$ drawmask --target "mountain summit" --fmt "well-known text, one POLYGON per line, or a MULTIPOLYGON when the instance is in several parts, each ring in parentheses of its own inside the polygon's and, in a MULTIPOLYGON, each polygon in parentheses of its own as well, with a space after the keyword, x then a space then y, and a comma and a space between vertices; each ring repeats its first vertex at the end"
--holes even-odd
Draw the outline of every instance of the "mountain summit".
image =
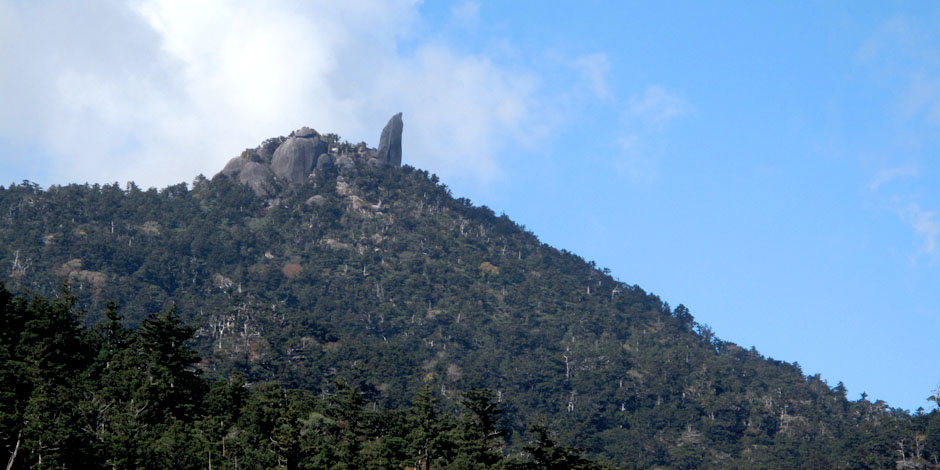
POLYGON ((403 128, 402 113, 396 113, 381 132, 378 149, 368 148, 364 142, 352 147, 349 143, 341 143, 335 134, 321 135, 315 130, 306 126, 293 132, 287 137, 268 139, 256 148, 245 150, 241 155, 230 160, 220 173, 250 187, 259 196, 271 195, 276 181, 292 184, 303 184, 318 171, 322 172, 334 166, 348 171, 362 165, 391 165, 397 167, 401 165, 402 153, 401 141, 403 128))

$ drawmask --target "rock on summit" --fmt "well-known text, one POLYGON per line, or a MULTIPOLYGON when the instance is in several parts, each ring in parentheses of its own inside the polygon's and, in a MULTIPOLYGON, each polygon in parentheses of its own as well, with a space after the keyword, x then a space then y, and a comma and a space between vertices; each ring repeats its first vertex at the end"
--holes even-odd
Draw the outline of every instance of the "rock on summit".
POLYGON ((398 113, 391 117, 380 136, 378 149, 370 148, 363 143, 354 146, 347 143, 340 143, 335 134, 321 135, 315 130, 306 126, 293 132, 289 136, 269 139, 254 149, 247 149, 241 155, 230 160, 220 174, 250 186, 255 193, 261 196, 272 196, 276 182, 292 185, 303 183, 317 172, 335 166, 342 171, 355 171, 360 165, 381 165, 400 166, 402 159, 402 132, 403 128, 402 113, 398 113))

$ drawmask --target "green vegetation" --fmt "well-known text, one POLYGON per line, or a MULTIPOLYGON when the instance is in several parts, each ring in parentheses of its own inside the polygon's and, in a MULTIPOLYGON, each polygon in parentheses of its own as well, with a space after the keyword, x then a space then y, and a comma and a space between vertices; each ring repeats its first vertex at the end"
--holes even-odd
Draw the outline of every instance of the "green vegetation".
MULTIPOLYGON (((431 462, 430 468, 482 468, 501 465, 520 468, 572 468, 608 460, 619 468, 845 468, 936 467, 940 449, 940 414, 907 413, 878 402, 847 400, 844 387, 802 373, 798 365, 777 361, 718 338, 683 305, 676 308, 568 252, 549 247, 506 217, 452 196, 433 176, 412 168, 361 168, 353 173, 322 172, 305 185, 278 188, 278 197, 268 201, 223 176, 146 192, 132 185, 39 187, 27 182, 0 189, 0 259, 11 291, 55 295, 62 283, 91 314, 72 319, 76 338, 96 332, 69 351, 49 385, 3 386, 3 420, 21 419, 27 411, 67 423, 81 421, 89 394, 65 379, 72 376, 121 383, 97 405, 119 431, 66 427, 41 442, 98 442, 107 450, 147 441, 146 457, 127 457, 127 467, 158 454, 212 456, 231 455, 237 438, 244 462, 256 457, 260 467, 310 465, 314 468, 366 465, 395 469, 393 462, 431 462), (169 391, 132 376, 160 355, 158 376, 173 379, 169 391), (180 349, 184 323, 194 325, 192 347, 202 359, 180 349), (33 406, 7 396, 47 395, 33 406), (127 320, 119 322, 109 300, 119 301, 127 320), (157 339, 175 331, 181 336, 159 348, 157 339), (41 408, 78 403, 59 413, 41 408), (143 423, 152 428, 130 433, 143 423), (174 446, 196 446, 183 453, 174 446), (180 314, 164 314, 176 305, 180 314), (510 465, 505 455, 520 457, 510 465)), ((18 433, 54 432, 38 420, 3 427, 3 445, 12 452, 18 433)), ((29 373, 18 359, 3 368, 4 385, 45 373, 44 365, 29 373)), ((80 459, 101 459, 97 446, 80 459)), ((72 311, 53 301, 53 309, 72 311)))
POLYGON ((0 345, 0 372, 4 393, 0 409, 0 441, 7 452, 8 468, 101 468, 124 469, 155 468, 178 469, 217 468, 357 469, 420 468, 454 469, 527 468, 542 462, 576 461, 586 469, 601 469, 571 449, 559 447, 538 427, 538 438, 523 454, 510 458, 505 455, 504 431, 499 422, 501 411, 491 391, 475 389, 462 394, 460 414, 442 412, 428 388, 418 394, 412 407, 400 410, 380 410, 367 406, 370 398, 347 384, 336 384, 329 394, 315 395, 308 391, 284 389, 270 382, 247 387, 240 375, 211 383, 201 378, 196 353, 185 346, 192 333, 173 311, 147 317, 138 330, 125 329, 113 304, 106 313, 107 321, 88 329, 80 326, 73 298, 67 294, 50 301, 41 296, 13 296, 0 285, 3 333, 0 345))

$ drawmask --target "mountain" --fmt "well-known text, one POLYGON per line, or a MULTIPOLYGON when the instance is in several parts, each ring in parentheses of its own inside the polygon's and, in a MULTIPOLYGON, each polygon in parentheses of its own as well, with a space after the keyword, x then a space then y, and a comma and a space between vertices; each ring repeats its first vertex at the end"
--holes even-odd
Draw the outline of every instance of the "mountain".
POLYGON ((504 413, 508 450, 523 448, 527 426, 541 423, 556 433, 559 441, 627 468, 936 468, 940 450, 940 414, 909 414, 880 402, 848 401, 841 383, 831 387, 817 375, 805 376, 798 365, 777 361, 719 338, 681 305, 674 307, 636 285, 622 283, 575 254, 546 245, 506 216, 454 196, 433 174, 401 164, 401 114, 389 120, 376 150, 307 128, 267 141, 233 159, 218 175, 160 189, 143 190, 132 184, 53 186, 45 190, 29 182, 0 187, 0 264, 7 267, 5 286, 15 293, 28 291, 54 297, 64 283, 87 313, 83 320, 89 326, 101 323, 112 299, 132 329, 174 306, 183 322, 194 327, 194 346, 206 377, 230 377, 237 370, 252 387, 273 381, 282 387, 330 395, 343 383, 359 390, 374 409, 403 410, 428 389, 445 409, 456 413, 463 396, 475 389, 490 389, 504 413))

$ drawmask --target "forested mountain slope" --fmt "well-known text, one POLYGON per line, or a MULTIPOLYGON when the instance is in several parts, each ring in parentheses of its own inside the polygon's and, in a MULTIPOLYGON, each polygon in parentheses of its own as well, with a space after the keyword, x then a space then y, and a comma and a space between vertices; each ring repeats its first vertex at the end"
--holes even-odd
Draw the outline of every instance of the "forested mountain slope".
POLYGON ((504 411, 512 448, 521 447, 526 426, 540 422, 557 431, 560 441, 611 459, 622 468, 891 468, 897 464, 934 465, 940 452, 940 419, 936 414, 911 416, 880 402, 846 400, 844 388, 804 375, 797 365, 764 358, 757 351, 719 340, 682 305, 674 308, 637 286, 624 284, 576 255, 546 245, 507 217, 454 196, 431 175, 412 167, 358 164, 322 167, 301 184, 274 183, 262 193, 225 175, 157 190, 141 190, 132 184, 55 186, 45 190, 27 182, 0 189, 0 258, 8 289, 53 295, 66 283, 88 312, 87 323, 99 322, 107 301, 115 300, 132 326, 175 305, 183 321, 195 327, 195 345, 207 377, 226 377, 237 369, 250 384, 276 380, 281 386, 331 394, 339 382, 360 388, 372 407, 402 409, 427 386, 447 409, 456 409, 462 393, 475 388, 490 388, 504 411))

